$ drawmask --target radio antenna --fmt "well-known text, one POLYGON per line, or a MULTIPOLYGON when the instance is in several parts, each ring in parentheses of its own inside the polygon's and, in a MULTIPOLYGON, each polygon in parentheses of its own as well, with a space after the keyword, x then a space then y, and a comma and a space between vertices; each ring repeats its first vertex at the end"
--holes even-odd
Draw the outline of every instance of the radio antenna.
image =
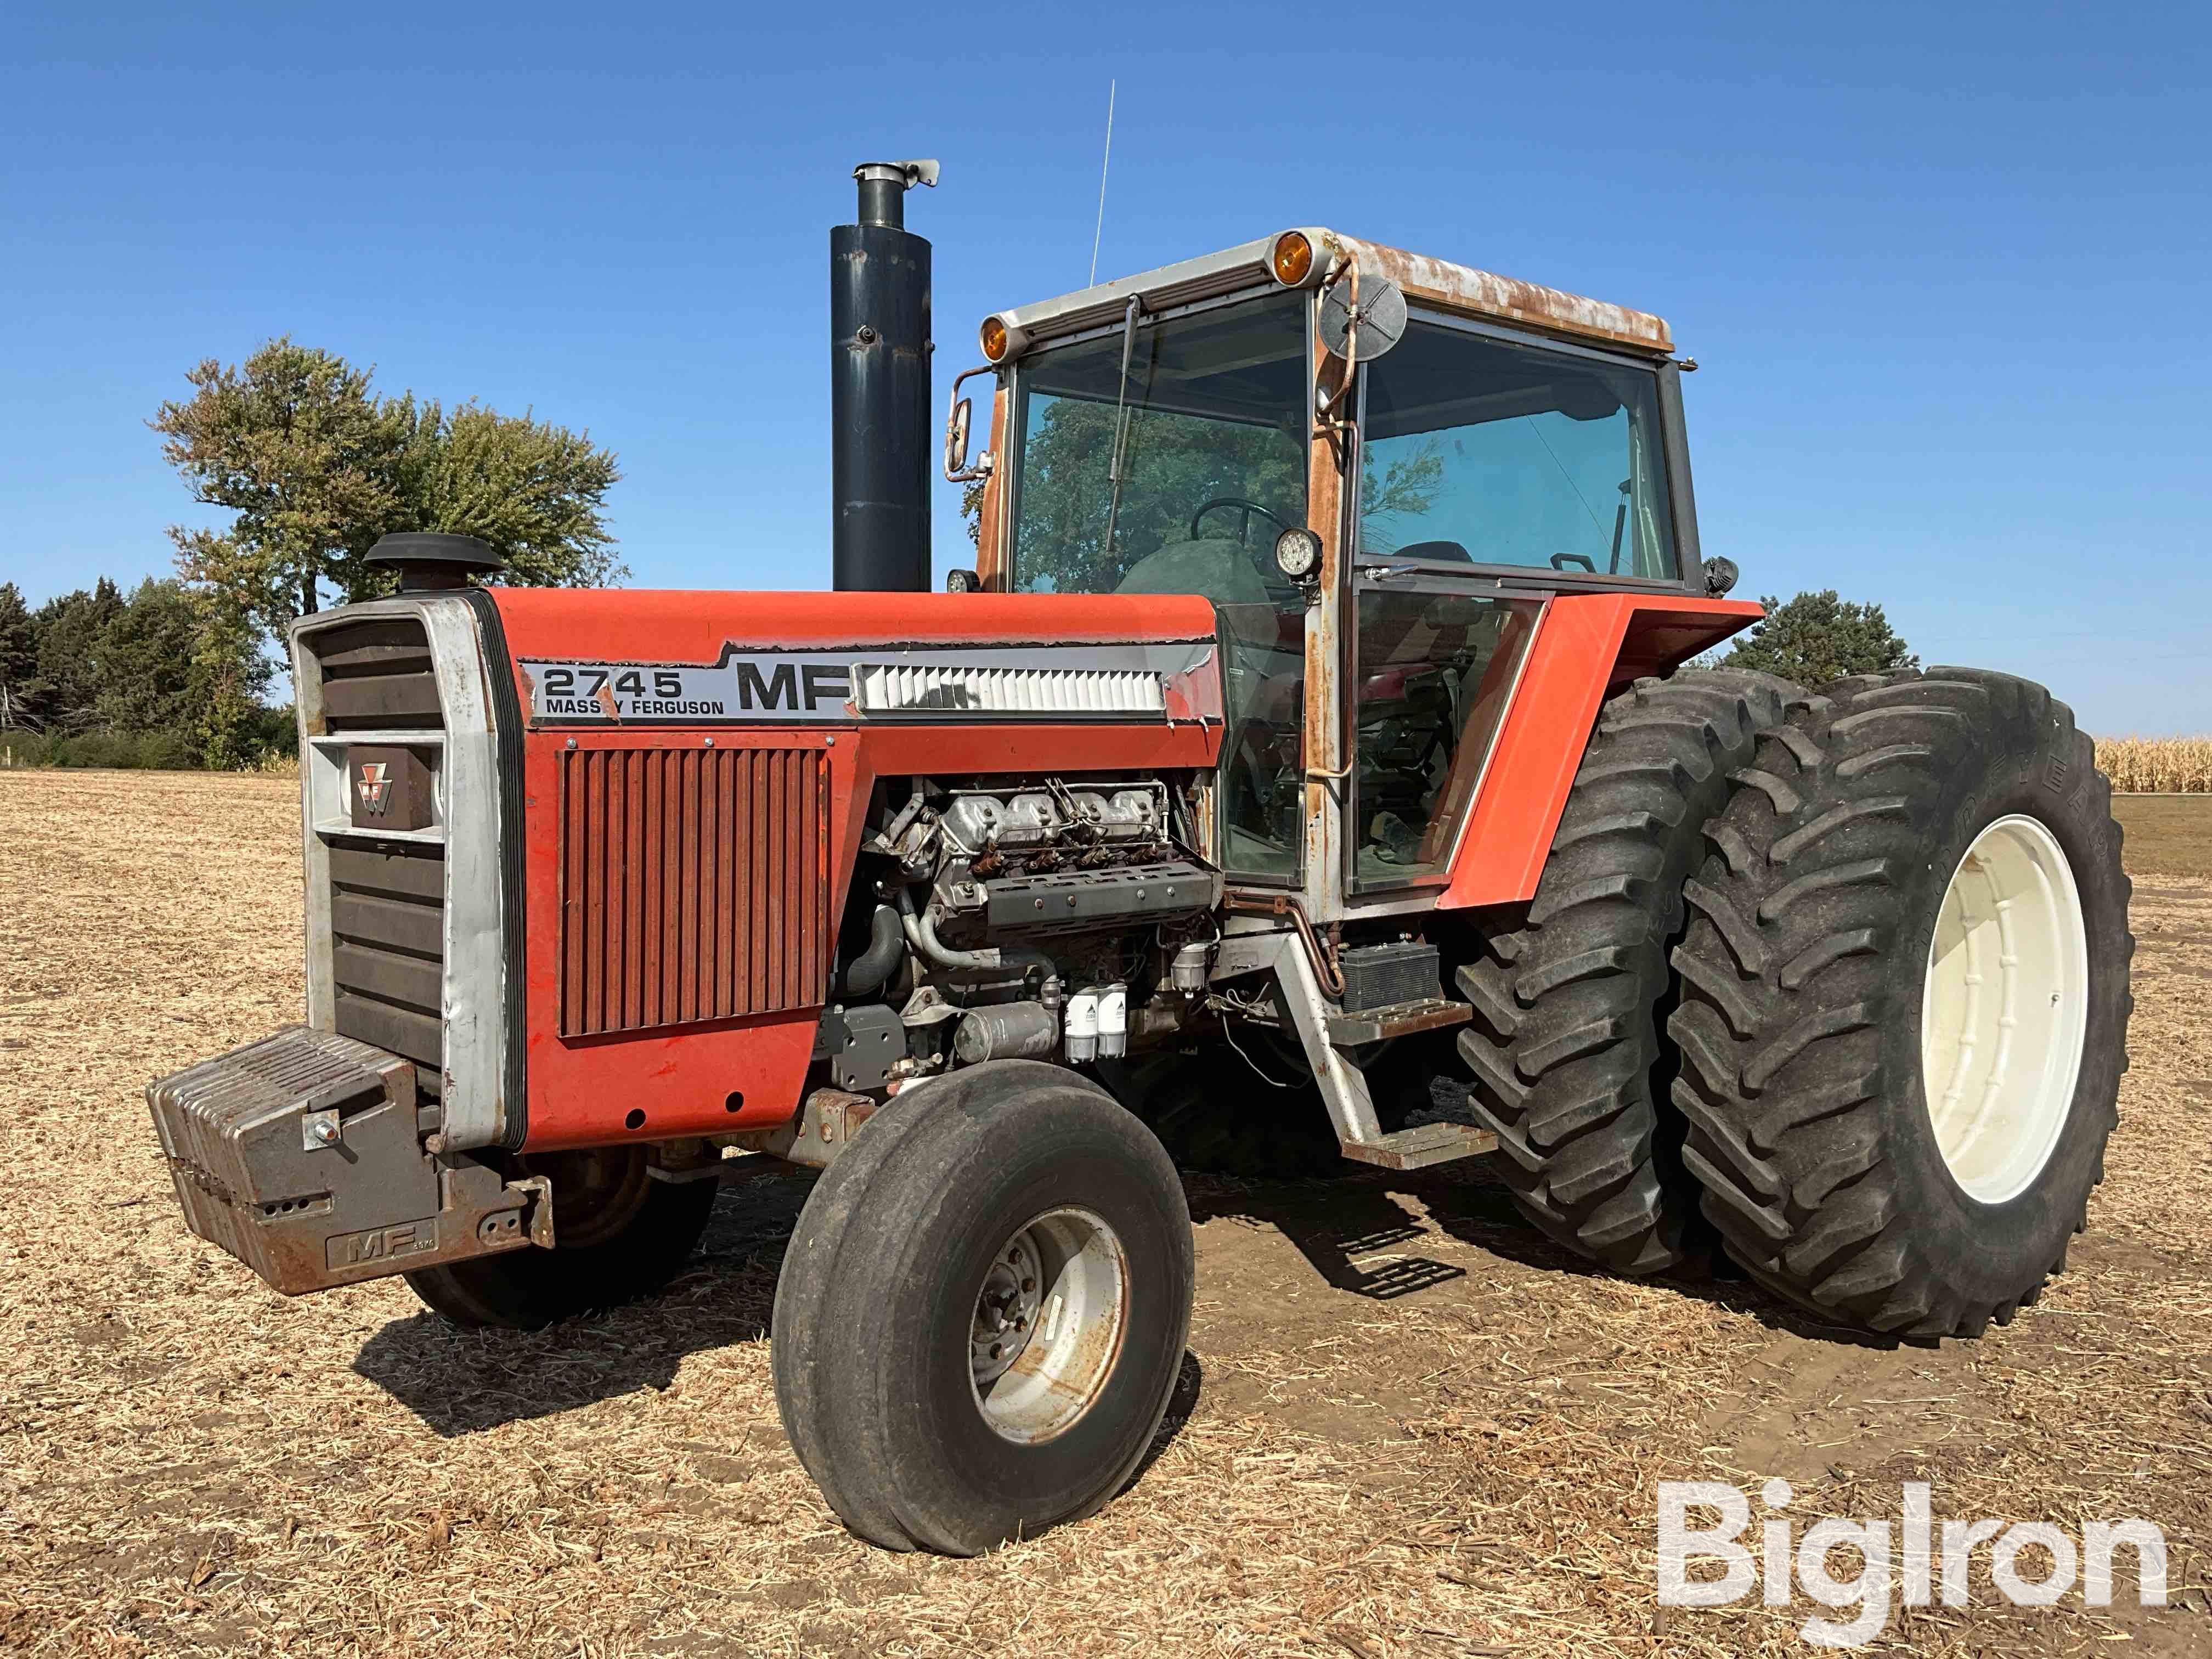
POLYGON ((1095 285, 1100 241, 1103 233, 1103 218, 1110 152, 1116 82, 1109 79, 1109 95, 1097 222, 1094 231, 1094 245, 1087 285, 1095 285))

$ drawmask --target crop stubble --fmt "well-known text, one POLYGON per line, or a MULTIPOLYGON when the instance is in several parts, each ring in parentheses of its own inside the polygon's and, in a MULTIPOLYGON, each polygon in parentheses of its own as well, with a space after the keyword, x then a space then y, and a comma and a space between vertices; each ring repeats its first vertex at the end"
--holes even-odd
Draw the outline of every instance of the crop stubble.
POLYGON ((1926 1654, 2212 1650, 2203 1553, 2212 1486, 2212 1270, 2205 1261, 2212 1118, 2212 805, 2197 836, 2165 825, 2159 873, 2138 876, 2137 1015, 2121 1129, 2074 1269, 2010 1329, 1936 1350, 1864 1346, 1787 1314, 1737 1282, 1622 1282, 1585 1270, 1522 1228, 1480 1168, 1308 1184, 1191 1180, 1201 1271, 1192 1353, 1169 1433, 1134 1488, 1096 1519, 969 1563, 886 1555, 847 1537, 798 1468, 775 1423, 764 1331, 780 1249, 806 1188, 803 1176, 733 1174, 700 1259, 663 1299, 543 1334, 456 1333, 394 1281, 288 1302, 182 1229, 140 1100, 145 1079, 295 1018, 301 986, 295 793, 284 781, 187 775, 0 774, 0 910, 10 944, 0 990, 0 1645, 42 1653, 590 1654, 815 1653, 1796 1654, 1797 1610, 1655 1611, 1652 1487, 1662 1478, 1791 1479, 1797 1515, 1895 1515, 1901 1480, 1932 1480, 1938 1515, 2057 1519, 2144 1515, 2166 1528, 2176 1605, 2161 1613, 2004 1610, 1978 1571, 1974 1605, 1892 1623, 1888 1643, 1926 1654))

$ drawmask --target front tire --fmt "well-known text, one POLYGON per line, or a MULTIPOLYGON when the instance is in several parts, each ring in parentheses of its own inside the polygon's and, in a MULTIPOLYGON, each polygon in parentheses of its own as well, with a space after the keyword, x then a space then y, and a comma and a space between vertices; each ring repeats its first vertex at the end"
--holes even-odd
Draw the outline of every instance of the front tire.
POLYGON ((1698 915, 1674 958, 1685 990, 1670 1028, 1685 1060, 1674 1097, 1692 1126, 1684 1156, 1730 1253, 1759 1281, 1827 1317, 1914 1338, 1976 1334, 2035 1299, 2081 1226, 2116 1114, 2129 1014, 2129 893, 2107 785, 2069 710, 2040 687, 2000 673, 1946 668, 1854 678, 1828 688, 1768 738, 1711 835, 1715 850, 1689 891, 1698 915))
POLYGON ((791 1241, 775 1297, 771 1352, 779 1408, 799 1458, 851 1531, 884 1547, 967 1556, 1096 1511, 1129 1480, 1158 1430, 1180 1371, 1193 1302, 1194 1252, 1188 1208, 1172 1164, 1150 1131, 1087 1079, 1041 1062, 1000 1060, 928 1083, 877 1115, 817 1182, 791 1241))
POLYGON ((523 1160, 529 1172, 546 1175, 551 1182, 556 1244, 550 1250, 532 1247, 405 1274, 409 1285, 429 1308, 456 1325, 528 1329, 654 1294, 682 1269, 708 1223, 719 1187, 713 1178, 669 1183, 650 1175, 646 1146, 638 1145, 532 1157, 523 1160))

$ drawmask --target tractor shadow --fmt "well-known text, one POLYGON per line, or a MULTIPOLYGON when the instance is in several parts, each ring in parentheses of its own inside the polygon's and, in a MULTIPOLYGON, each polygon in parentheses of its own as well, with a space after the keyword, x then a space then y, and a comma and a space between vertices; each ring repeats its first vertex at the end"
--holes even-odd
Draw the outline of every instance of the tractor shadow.
MULTIPOLYGON (((1553 1242, 1520 1213, 1504 1187, 1486 1170, 1471 1164, 1403 1172, 1355 1169, 1325 1178, 1282 1181, 1186 1172, 1185 1182, 1194 1224, 1228 1217, 1272 1227, 1299 1252, 1322 1280, 1335 1289, 1376 1302, 1420 1295, 1482 1271, 1425 1255, 1419 1242, 1438 1234, 1505 1262, 1569 1280, 1614 1279, 1618 1275, 1553 1242)), ((1820 1320, 1744 1276, 1714 1245, 1709 1252, 1648 1282, 1684 1296, 1750 1316, 1769 1328, 1821 1343, 1886 1351, 1913 1344, 1820 1320)))
MULTIPOLYGON (((687 1356, 764 1340, 769 1335, 777 1278, 786 1248, 816 1177, 813 1172, 769 1166, 762 1170, 728 1173, 697 1252, 682 1273, 659 1296, 535 1331, 459 1328, 428 1310, 387 1323, 364 1343, 351 1369, 378 1385, 441 1437, 460 1437, 512 1423, 547 1417, 635 1393, 666 1391, 687 1356)), ((1164 1419, 1128 1484, 1134 1485, 1175 1440, 1196 1410, 1204 1389, 1204 1370, 1195 1354, 1186 1350, 1164 1419)))
POLYGON ((1823 1344, 1887 1351, 1911 1345, 1895 1338, 1823 1320, 1750 1279, 1710 1235, 1697 1235, 1690 1258, 1676 1267, 1640 1281, 1625 1278, 1551 1240, 1518 1212, 1504 1187, 1484 1172, 1436 1170, 1403 1177, 1438 1228, 1459 1242, 1547 1274, 1575 1279, 1647 1283, 1729 1311, 1747 1314, 1770 1329, 1823 1344))
POLYGON ((811 1171, 730 1171, 697 1250, 684 1272, 657 1296, 533 1331, 459 1328, 428 1310, 390 1322, 370 1337, 356 1356, 352 1370, 382 1388, 441 1437, 460 1437, 509 1423, 541 1418, 640 1391, 668 1389, 687 1355, 763 1340, 768 1334, 782 1255, 814 1180, 811 1171))

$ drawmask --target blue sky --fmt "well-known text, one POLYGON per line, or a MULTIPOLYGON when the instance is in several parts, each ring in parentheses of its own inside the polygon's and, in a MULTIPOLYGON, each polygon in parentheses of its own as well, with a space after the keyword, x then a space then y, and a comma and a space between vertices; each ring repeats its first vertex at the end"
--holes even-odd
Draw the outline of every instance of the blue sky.
MULTIPOLYGON (((935 155, 945 183, 910 202, 909 223, 935 241, 939 387, 971 361, 981 313, 1081 285, 1090 260, 1108 79, 1120 82, 1101 277, 1313 222, 1662 313, 1703 369, 1686 386, 1705 546, 1739 562, 1749 594, 1826 586, 1880 602, 1924 658, 2001 666, 2047 681, 2102 732, 2212 730, 2212 12, 2198 8, 1793 7, 1380 11, 1339 7, 821 9, 117 5, 12 8, 0 23, 0 573, 36 600, 92 579, 167 570, 163 526, 195 513, 143 422, 202 356, 235 360, 280 331, 377 366, 379 384, 586 426, 623 458, 611 515, 637 586, 823 586, 828 569, 826 227, 851 215, 854 161, 935 155)), ((954 489, 941 487, 937 562, 965 562, 954 489)))

